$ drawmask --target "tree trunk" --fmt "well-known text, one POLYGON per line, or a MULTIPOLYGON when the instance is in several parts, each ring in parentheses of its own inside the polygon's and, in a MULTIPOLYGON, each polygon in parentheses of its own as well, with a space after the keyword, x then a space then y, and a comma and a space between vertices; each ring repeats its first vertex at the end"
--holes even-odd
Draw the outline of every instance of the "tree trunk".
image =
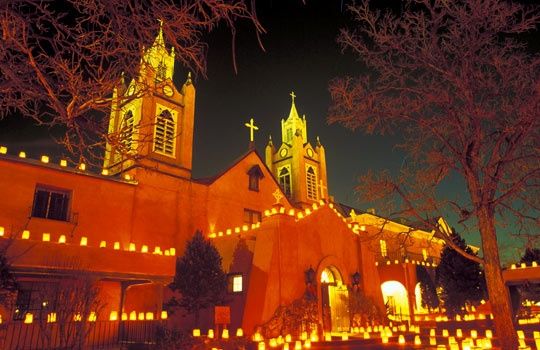
POLYGON ((478 218, 479 228, 482 240, 485 274, 488 292, 494 319, 495 332, 500 344, 501 350, 514 350, 518 348, 518 338, 514 327, 512 311, 508 288, 503 280, 496 234, 494 223, 494 215, 486 208, 482 208, 479 212, 478 218))

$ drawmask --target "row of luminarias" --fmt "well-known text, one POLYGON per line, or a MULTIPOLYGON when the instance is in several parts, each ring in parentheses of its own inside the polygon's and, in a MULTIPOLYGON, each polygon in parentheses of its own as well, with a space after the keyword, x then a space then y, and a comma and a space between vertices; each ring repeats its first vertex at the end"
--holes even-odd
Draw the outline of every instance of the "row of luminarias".
MULTIPOLYGON (((264 211, 264 217, 270 217, 274 215, 287 215, 292 217, 296 217, 297 221, 304 219, 320 208, 326 205, 325 200, 321 200, 317 203, 313 203, 310 208, 307 208, 303 210, 294 209, 292 208, 288 210, 282 206, 269 209, 264 211)), ((213 232, 208 235, 209 238, 228 236, 234 233, 246 232, 252 229, 260 228, 260 222, 248 225, 238 226, 234 228, 229 228, 225 230, 217 232, 213 232)), ((328 205, 343 222, 346 223, 353 233, 359 234, 359 231, 366 231, 366 226, 355 223, 348 223, 345 217, 334 207, 333 203, 329 203, 328 205)))
MULTIPOLYGON (((484 337, 480 337, 477 330, 470 330, 470 336, 466 337, 462 329, 455 329, 455 336, 450 336, 448 329, 443 329, 440 337, 447 339, 448 347, 450 350, 469 349, 492 349, 492 342, 493 334, 491 330, 487 329, 484 337)), ((351 331, 352 334, 363 334, 363 339, 379 338, 382 344, 389 344, 389 338, 400 332, 404 333, 408 332, 414 334, 413 344, 416 346, 422 346, 422 341, 420 327, 416 325, 409 325, 408 330, 406 325, 400 325, 399 327, 395 326, 391 328, 387 326, 361 327, 354 327, 351 331)), ((319 341, 319 337, 315 329, 309 336, 304 330, 298 340, 293 341, 291 334, 269 339, 268 344, 270 348, 282 347, 285 350, 293 349, 298 350, 307 348, 311 348, 311 343, 319 341)), ((447 346, 437 339, 436 329, 431 329, 429 333, 429 346, 437 346, 437 349, 447 349, 447 346)), ((252 341, 256 342, 258 350, 266 350, 266 343, 260 333, 255 333, 252 337, 252 341)), ((517 333, 520 344, 520 348, 527 348, 525 342, 525 335, 523 330, 518 330, 517 333)), ((533 337, 537 348, 540 349, 540 331, 533 331, 533 337)), ((333 341, 331 332, 324 332, 324 341, 328 342, 333 341)), ((404 334, 398 334, 398 344, 405 345, 406 341, 404 334)), ((229 339, 229 329, 224 329, 221 334, 222 339, 229 339)), ((349 341, 349 333, 344 331, 341 335, 341 341, 349 341)), ((193 329, 193 337, 201 337, 200 329, 193 329)), ((207 338, 214 338, 214 329, 209 329, 207 338)), ((243 332, 240 327, 236 333, 237 337, 243 337, 243 332)))
MULTIPOLYGON (((457 314, 453 320, 449 319, 448 316, 440 316, 433 317, 429 315, 423 316, 415 316, 415 321, 434 321, 438 323, 445 322, 453 321, 454 320, 459 322, 466 321, 473 321, 480 320, 493 319, 493 314, 484 314, 480 313, 478 314, 467 314, 462 316, 457 314)), ((525 324, 540 324, 540 314, 535 317, 518 319, 518 324, 522 325, 525 324)), ((481 300, 481 304, 485 304, 485 300, 481 300)), ((475 312, 476 310, 472 305, 472 311, 475 312)))
POLYGON ((429 267, 436 267, 437 265, 435 262, 431 263, 427 261, 410 260, 407 258, 402 261, 401 261, 397 259, 392 262, 391 260, 387 260, 386 262, 382 264, 378 262, 375 262, 375 266, 384 265, 384 264, 389 265, 393 264, 410 263, 414 265, 419 265, 429 267))
POLYGON ((535 261, 533 261, 530 266, 526 266, 528 265, 524 262, 519 264, 513 264, 511 265, 511 269, 523 268, 532 267, 538 267, 538 263, 535 261))
MULTIPOLYGON (((159 315, 159 319, 164 320, 168 318, 168 312, 164 310, 159 313, 147 312, 139 312, 133 311, 128 314, 124 312, 120 314, 120 321, 134 321, 155 320, 159 315)), ((57 312, 51 312, 47 314, 47 323, 53 323, 57 322, 57 312)), ((118 311, 111 311, 109 315, 109 321, 119 321, 119 315, 118 311)), ((33 324, 33 313, 26 313, 25 318, 23 322, 26 324, 33 324)), ((90 322, 97 322, 97 314, 94 312, 90 312, 87 321, 90 322)), ((82 322, 82 317, 80 313, 73 314, 73 322, 82 322)), ((0 323, 2 323, 2 320, 0 316, 0 323)))
MULTIPOLYGON (((163 251, 160 246, 155 246, 152 253, 157 255, 174 256, 176 255, 176 248, 170 248, 163 251)), ((41 239, 44 242, 51 242, 51 233, 43 233, 41 239)), ((30 230, 24 230, 21 235, 21 239, 26 240, 30 239, 30 230)), ((80 238, 79 245, 82 246, 88 246, 88 239, 85 235, 80 238)), ((135 243, 129 243, 129 244, 126 250, 132 252, 137 252, 137 247, 135 243)), ((141 253, 150 253, 149 245, 143 245, 139 248, 141 253)), ((65 234, 58 237, 57 243, 61 244, 65 244, 67 243, 65 234)), ((117 241, 113 243, 113 250, 121 250, 121 243, 117 241)), ((107 241, 102 240, 99 244, 99 248, 108 248, 107 241)), ((0 226, 0 237, 4 237, 5 231, 4 227, 0 226)))
MULTIPOLYGON (((389 344, 389 338, 394 336, 397 333, 405 333, 409 332, 414 334, 413 345, 418 346, 423 345, 419 326, 411 325, 407 328, 406 324, 390 328, 389 326, 359 327, 352 328, 350 333, 354 334, 362 334, 363 339, 379 338, 382 344, 389 344)), ((477 330, 470 330, 470 337, 464 337, 464 333, 461 329, 457 329, 454 336, 449 336, 449 331, 445 329, 440 336, 447 339, 448 345, 450 349, 460 349, 458 339, 461 339, 461 349, 471 349, 474 347, 482 349, 492 349, 493 332, 489 329, 485 331, 485 337, 479 337, 477 330)), ((296 350, 311 348, 312 343, 319 342, 319 337, 315 329, 308 335, 307 331, 302 332, 297 340, 293 340, 291 334, 268 339, 268 347, 273 348, 280 347, 285 350, 295 349, 296 350)), ((447 349, 446 345, 440 343, 437 339, 437 335, 435 329, 431 329, 429 335, 429 345, 442 349, 447 349)), ((266 341, 260 333, 256 332, 250 339, 257 344, 257 350, 266 350, 266 341)), ((332 336, 332 332, 324 332, 324 342, 336 341, 332 336)), ((397 334, 397 340, 400 345, 406 345, 405 334, 397 334)), ((349 332, 342 332, 340 336, 342 341, 349 341, 349 332)), ((229 339, 229 329, 223 329, 221 336, 222 339, 229 339)), ((214 329, 209 329, 206 337, 211 339, 215 337, 214 329)), ((200 337, 201 333, 200 329, 193 329, 193 337, 200 337)), ((243 337, 243 331, 240 327, 236 332, 236 337, 243 337)), ((524 331, 518 331, 518 335, 519 339, 524 339, 524 331)), ((540 332, 534 332, 534 338, 540 337, 540 332)))
MULTIPOLYGON (((51 161, 48 155, 42 155, 40 159, 41 163, 47 164, 51 161)), ((76 167, 77 170, 82 172, 86 171, 86 163, 79 163, 76 167)), ((68 166, 68 161, 65 159, 61 159, 59 163, 60 167, 65 168, 68 166)), ((134 179, 128 174, 123 174, 123 180, 128 181, 133 181, 134 179)), ((24 159, 27 157, 26 152, 20 151, 17 157, 24 159)), ((7 154, 7 147, 3 146, 0 146, 0 154, 7 154)), ((109 176, 109 172, 106 168, 101 171, 101 175, 105 176, 109 176)))

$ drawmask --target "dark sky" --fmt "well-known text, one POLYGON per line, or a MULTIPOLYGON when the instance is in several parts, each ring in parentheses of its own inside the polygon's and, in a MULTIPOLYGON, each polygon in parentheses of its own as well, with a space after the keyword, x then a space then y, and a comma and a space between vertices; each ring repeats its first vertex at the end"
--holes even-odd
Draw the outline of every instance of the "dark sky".
MULTIPOLYGON (((314 145, 317 135, 326 149, 329 193, 338 201, 364 210, 354 191, 358 176, 370 169, 375 171, 385 169, 396 174, 405 156, 394 148, 399 136, 372 136, 348 130, 338 125, 327 125, 326 118, 330 100, 327 84, 333 77, 359 73, 364 67, 349 53, 341 54, 336 39, 340 28, 351 25, 350 16, 342 8, 342 0, 307 0, 305 4, 300 0, 257 1, 259 18, 267 33, 262 36, 265 52, 259 46, 252 26, 245 23, 239 25, 236 41, 236 54, 238 73, 233 72, 230 31, 226 28, 219 28, 208 36, 209 44, 207 78, 199 76, 194 79, 197 92, 195 119, 193 170, 194 177, 212 176, 226 168, 248 149, 249 131, 243 124, 253 117, 260 130, 255 135, 257 149, 262 156, 270 134, 277 146, 281 138, 280 120, 287 117, 291 106, 290 92, 295 91, 298 113, 306 115, 309 141, 314 145)), ((33 159, 44 153, 61 153, 59 146, 52 145, 46 130, 20 124, 14 117, 0 122, 0 144, 8 145, 12 154, 24 148, 33 159)), ((177 64, 175 81, 178 88, 185 80, 187 71, 177 64)), ((443 191, 450 193, 461 190, 459 184, 449 182, 443 191)), ((505 251, 508 256, 517 256, 520 244, 505 251)), ((466 236, 470 243, 479 244, 478 236, 466 236)), ((377 1, 380 4, 400 4, 395 1, 377 1)))
POLYGON ((224 168, 247 149, 249 138, 248 130, 243 124, 253 117, 260 130, 256 133, 256 146, 262 156, 270 134, 277 145, 281 138, 280 120, 288 116, 291 105, 290 91, 295 91, 298 113, 306 115, 309 140, 313 145, 318 135, 327 152, 329 189, 336 199, 352 205, 356 204, 353 190, 357 176, 369 167, 376 169, 399 166, 402 157, 393 151, 393 143, 386 138, 359 135, 337 125, 328 125, 326 121, 327 110, 330 103, 328 83, 333 77, 356 72, 362 68, 351 55, 342 55, 336 42, 339 29, 346 25, 349 16, 341 11, 340 0, 308 1, 305 5, 299 0, 260 2, 259 17, 267 32, 262 38, 266 53, 259 47, 253 30, 248 26, 241 26, 238 31, 236 51, 238 74, 233 73, 230 32, 222 30, 210 35, 207 80, 200 78, 196 80, 197 98, 194 155, 194 176, 209 176, 224 168))

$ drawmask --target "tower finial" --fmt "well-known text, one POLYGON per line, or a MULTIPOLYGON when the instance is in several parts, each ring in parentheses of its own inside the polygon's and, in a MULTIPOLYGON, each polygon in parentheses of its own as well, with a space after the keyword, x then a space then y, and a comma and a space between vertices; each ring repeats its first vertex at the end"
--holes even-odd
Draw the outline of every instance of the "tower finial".
POLYGON ((191 85, 192 83, 191 75, 191 71, 188 71, 187 79, 185 83, 185 85, 191 85))
POLYGON ((295 95, 294 91, 291 91, 290 95, 292 98, 292 104, 294 104, 296 95, 295 95))
POLYGON ((153 45, 154 47, 157 46, 161 46, 165 47, 165 44, 163 34, 163 21, 162 19, 158 19, 159 25, 158 35, 157 35, 153 45))

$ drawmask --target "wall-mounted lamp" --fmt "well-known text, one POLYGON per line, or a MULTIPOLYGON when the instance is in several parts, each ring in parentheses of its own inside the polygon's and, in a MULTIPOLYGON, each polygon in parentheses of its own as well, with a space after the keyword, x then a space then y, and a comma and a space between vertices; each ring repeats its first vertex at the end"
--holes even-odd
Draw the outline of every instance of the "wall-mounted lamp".
POLYGON ((306 285, 310 285, 314 284, 315 280, 315 272, 311 266, 310 267, 309 269, 305 271, 305 281, 306 285))
POLYGON ((352 278, 352 285, 356 287, 360 284, 361 278, 361 276, 359 272, 357 271, 351 276, 352 278))

